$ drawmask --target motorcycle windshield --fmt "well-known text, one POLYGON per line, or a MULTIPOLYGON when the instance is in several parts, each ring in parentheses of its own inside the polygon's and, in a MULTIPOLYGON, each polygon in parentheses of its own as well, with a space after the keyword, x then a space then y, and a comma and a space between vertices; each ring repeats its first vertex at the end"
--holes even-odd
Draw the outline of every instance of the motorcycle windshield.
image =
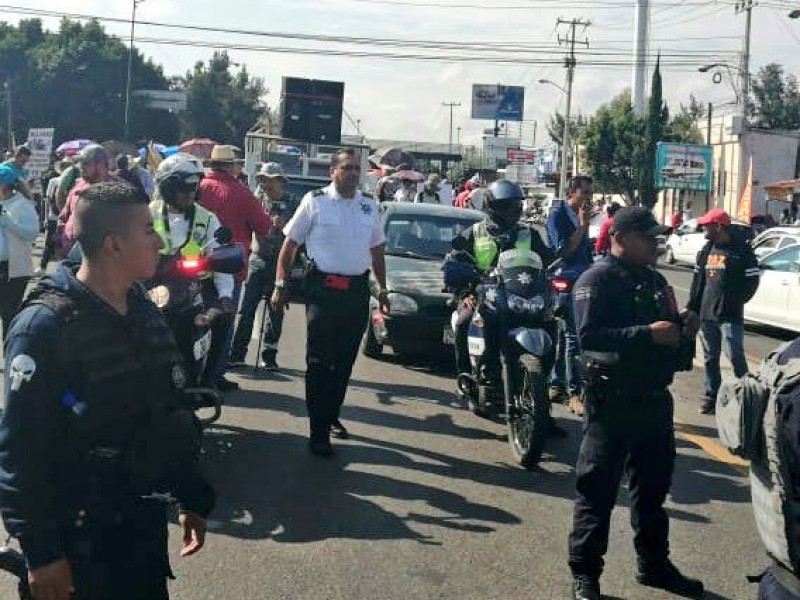
POLYGON ((534 251, 514 249, 503 252, 498 259, 498 267, 507 292, 528 299, 534 296, 546 293, 547 289, 546 275, 541 258, 534 251))

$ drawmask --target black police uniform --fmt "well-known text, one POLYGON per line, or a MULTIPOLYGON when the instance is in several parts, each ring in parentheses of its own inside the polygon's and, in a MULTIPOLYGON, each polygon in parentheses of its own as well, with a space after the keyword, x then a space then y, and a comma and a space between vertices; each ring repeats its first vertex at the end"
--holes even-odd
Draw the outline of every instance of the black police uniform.
POLYGON ((64 557, 70 562, 77 591, 75 600, 156 600, 168 598, 166 582, 171 575, 168 561, 166 504, 163 495, 173 493, 184 509, 206 516, 214 504, 213 491, 196 470, 200 433, 193 412, 180 407, 180 388, 186 383, 186 373, 166 322, 138 284, 129 291, 127 316, 118 313, 77 280, 72 270, 63 264, 53 277, 41 281, 12 325, 5 351, 5 408, 0 425, 0 507, 7 530, 19 540, 30 567, 36 569, 64 557))
MULTIPOLYGON (((467 373, 471 371, 471 366, 468 348, 468 334, 470 321, 473 313, 462 309, 455 330, 455 343, 456 365, 458 373, 467 373)), ((500 329, 493 321, 496 315, 487 313, 485 317, 486 325, 484 334, 486 346, 483 358, 490 362, 499 360, 499 343, 497 339, 500 329)), ((489 216, 485 217, 486 231, 492 237, 498 237, 504 234, 508 235, 508 247, 513 248, 521 231, 528 228, 521 225, 516 225, 510 229, 494 223, 489 216)), ((531 250, 541 257, 545 269, 556 259, 553 251, 542 239, 537 230, 530 228, 531 250)), ((473 253, 476 228, 481 224, 475 224, 465 230, 459 235, 466 240, 465 247, 473 253)), ((494 260, 495 265, 503 248, 499 248, 494 260)))
POLYGON ((678 317, 674 301, 666 302, 671 292, 664 277, 651 267, 637 268, 614 257, 607 257, 594 265, 578 279, 574 291, 575 318, 584 365, 592 360, 592 353, 613 353, 595 356, 600 367, 588 369, 586 378, 584 434, 576 467, 577 491, 573 527, 569 540, 569 564, 574 574, 598 579, 602 571, 608 543, 610 518, 624 467, 628 473, 631 507, 631 519, 640 572, 660 576, 670 568, 668 539, 669 521, 663 506, 671 484, 675 455, 675 438, 673 426, 673 399, 667 389, 680 366, 679 351, 653 344, 649 323, 678 317))

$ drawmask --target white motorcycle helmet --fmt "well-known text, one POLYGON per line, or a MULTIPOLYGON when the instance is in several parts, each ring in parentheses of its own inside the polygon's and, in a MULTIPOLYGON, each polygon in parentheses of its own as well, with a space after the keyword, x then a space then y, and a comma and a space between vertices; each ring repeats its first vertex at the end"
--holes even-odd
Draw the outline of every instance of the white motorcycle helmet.
POLYGON ((156 170, 155 179, 161 197, 168 203, 174 202, 177 193, 183 191, 191 191, 195 190, 204 176, 205 170, 200 160, 196 157, 187 153, 179 152, 163 160, 156 170))

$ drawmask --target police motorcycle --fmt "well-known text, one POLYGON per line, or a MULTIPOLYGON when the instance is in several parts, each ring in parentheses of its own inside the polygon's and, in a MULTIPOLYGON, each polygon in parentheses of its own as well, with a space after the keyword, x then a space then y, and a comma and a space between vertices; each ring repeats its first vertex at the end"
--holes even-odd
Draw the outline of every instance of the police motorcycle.
MULTIPOLYGON (((212 239, 202 246, 193 238, 193 227, 190 225, 185 242, 172 254, 162 254, 155 276, 145 284, 151 301, 162 311, 175 337, 178 348, 184 358, 187 372, 173 374, 184 381, 176 381, 176 387, 183 387, 190 407, 197 412, 199 422, 204 426, 216 422, 221 415, 223 396, 212 386, 207 384, 203 377, 212 343, 211 323, 224 312, 215 306, 213 295, 209 290, 212 280, 207 278, 208 274, 218 273, 235 274, 244 267, 244 251, 240 244, 231 244, 231 231, 220 226, 212 239)), ((162 163, 157 174, 157 183, 163 188, 167 179, 177 179, 174 184, 183 185, 181 178, 194 175, 196 185, 204 171, 201 163, 193 157, 184 160, 177 154, 162 163), (169 171, 168 161, 175 158, 176 167, 169 171)))
MULTIPOLYGON (((534 469, 540 458, 551 427, 550 404, 547 391, 548 377, 555 360, 555 336, 557 328, 549 272, 559 267, 556 263, 545 271, 540 256, 531 250, 513 249, 510 240, 501 238, 497 240, 500 252, 496 266, 487 277, 476 266, 474 256, 468 252, 464 238, 454 238, 453 249, 445 263, 445 285, 452 291, 465 288, 477 297, 477 305, 468 328, 468 346, 472 371, 458 375, 458 389, 476 415, 486 417, 504 416, 511 448, 520 465, 527 469, 534 469), (487 314, 503 315, 503 325, 497 328, 506 335, 499 343, 501 372, 499 378, 488 373, 482 360, 486 346, 487 314)), ((461 319, 467 318, 463 308, 452 313, 452 325, 454 330, 461 319)))

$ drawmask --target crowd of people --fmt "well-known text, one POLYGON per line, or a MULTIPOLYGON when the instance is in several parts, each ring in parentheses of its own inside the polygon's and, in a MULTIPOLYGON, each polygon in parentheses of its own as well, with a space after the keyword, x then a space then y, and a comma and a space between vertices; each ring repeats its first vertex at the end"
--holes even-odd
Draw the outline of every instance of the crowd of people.
MULTIPOLYGON (((359 191, 361 163, 355 151, 342 148, 330 160, 331 183, 296 202, 283 191, 287 177, 276 162, 260 166, 255 192, 240 181, 243 162, 233 146, 215 145, 206 164, 183 152, 162 161, 150 182, 127 156, 113 157, 100 145, 89 145, 71 163, 61 162, 46 187, 47 254, 65 258, 51 275, 40 277, 25 297, 33 272, 32 242, 39 233, 39 218, 27 195, 24 149, 0 166, 0 292, 5 353, 5 405, 0 428, 0 507, 7 530, 20 541, 29 569, 29 580, 36 600, 157 600, 167 598, 166 501, 179 503, 184 557, 204 546, 206 519, 214 507, 214 493, 197 468, 197 428, 192 411, 176 400, 188 387, 181 357, 166 321, 139 284, 153 277, 162 257, 177 254, 189 259, 218 242, 216 233, 224 227, 247 258, 246 266, 233 275, 207 273, 201 280, 207 302, 218 307, 204 382, 225 393, 239 387, 225 373, 244 364, 259 300, 269 298, 259 361, 264 368, 275 370, 291 273, 300 246, 305 246, 306 378, 310 453, 325 458, 335 453, 330 438, 346 439, 350 433, 339 418, 373 295, 384 313, 390 312, 379 201, 359 191)), ((610 206, 594 249, 587 234, 592 213, 593 180, 577 175, 547 217, 546 242, 535 229, 519 223, 524 196, 517 185, 503 180, 486 187, 467 181, 455 205, 485 208, 486 218, 463 235, 481 270, 496 264, 502 239, 537 252, 548 265, 559 260, 558 275, 571 284, 560 292, 562 307, 558 359, 550 379, 550 400, 563 400, 585 421, 576 471, 577 494, 569 550, 573 600, 598 600, 611 516, 623 472, 627 470, 639 583, 699 599, 703 584, 682 574, 669 559, 669 519, 663 506, 671 485, 676 452, 671 385, 675 373, 691 367, 695 336, 702 331, 706 380, 701 412, 713 413, 720 388, 719 359, 724 345, 739 378, 749 370, 743 356, 742 308, 758 286, 758 269, 750 246, 732 233, 730 215, 715 208, 699 219, 708 240, 696 264, 689 302, 682 312, 666 279, 654 269, 658 236, 666 231, 646 208, 610 206)), ((777 500, 754 501, 759 528, 776 563, 763 578, 760 595, 766 600, 797 599, 800 528, 796 520, 799 411, 790 409, 800 397, 800 387, 783 385, 760 416, 768 457, 759 462, 766 497, 771 479, 782 480, 777 500)), ((439 180, 432 175, 420 192, 404 184, 392 192, 385 181, 378 194, 398 201, 437 202, 439 180)), ((456 331, 457 364, 465 369, 465 330, 456 331)), ((795 343, 780 352, 785 365, 799 360, 795 343)), ((498 348, 486 346, 493 366, 499 362, 498 348)), ((465 309, 477 310, 474 300, 463 296, 465 309)))

